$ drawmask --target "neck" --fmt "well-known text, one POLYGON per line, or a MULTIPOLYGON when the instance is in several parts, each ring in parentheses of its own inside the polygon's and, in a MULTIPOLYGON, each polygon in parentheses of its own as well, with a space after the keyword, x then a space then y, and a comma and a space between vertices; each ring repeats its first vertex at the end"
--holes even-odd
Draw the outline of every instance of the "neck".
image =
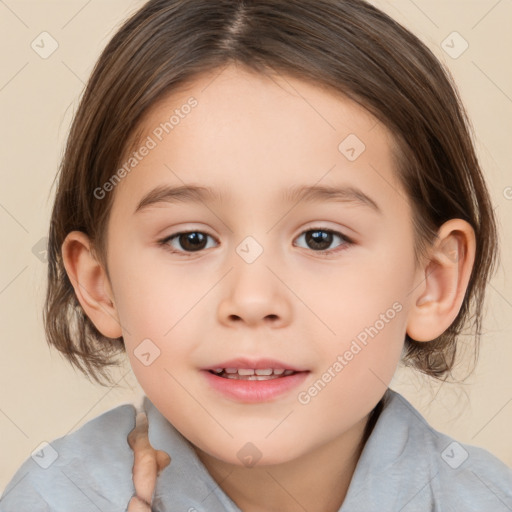
POLYGON ((260 466, 249 468, 227 463, 209 455, 195 447, 195 451, 213 478, 226 494, 245 512, 295 512, 299 510, 321 510, 325 512, 338 512, 346 496, 353 474, 372 425, 371 413, 348 431, 334 439, 306 453, 299 458, 279 464, 260 466))

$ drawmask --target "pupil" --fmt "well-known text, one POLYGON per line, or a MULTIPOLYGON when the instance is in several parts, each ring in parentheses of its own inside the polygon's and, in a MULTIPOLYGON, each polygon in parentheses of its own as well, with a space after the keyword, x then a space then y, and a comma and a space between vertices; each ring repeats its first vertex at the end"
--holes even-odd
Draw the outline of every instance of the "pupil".
POLYGON ((206 237, 202 233, 196 232, 191 232, 180 235, 180 244, 184 249, 193 251, 200 250, 205 247, 206 237))
POLYGON ((324 231, 311 231, 306 235, 307 243, 312 245, 312 248, 316 248, 321 250, 325 250, 331 245, 332 241, 332 233, 324 231))

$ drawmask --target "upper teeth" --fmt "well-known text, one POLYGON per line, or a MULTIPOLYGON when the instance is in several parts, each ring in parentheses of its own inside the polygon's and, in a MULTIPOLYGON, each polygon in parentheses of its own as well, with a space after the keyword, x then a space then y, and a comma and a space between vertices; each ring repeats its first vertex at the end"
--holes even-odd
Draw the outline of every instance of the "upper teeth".
POLYGON ((265 369, 254 369, 232 368, 215 368, 213 371, 216 373, 221 373, 225 371, 228 374, 233 374, 238 373, 238 375, 246 376, 257 375, 261 376, 278 375, 284 374, 287 375, 294 373, 292 370, 278 369, 271 368, 265 369))

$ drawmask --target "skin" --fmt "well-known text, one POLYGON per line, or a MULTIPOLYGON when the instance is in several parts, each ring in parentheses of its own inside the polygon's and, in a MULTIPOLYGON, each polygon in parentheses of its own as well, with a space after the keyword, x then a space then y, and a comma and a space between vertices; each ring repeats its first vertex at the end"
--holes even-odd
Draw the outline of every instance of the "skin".
POLYGON ((132 472, 135 491, 135 495, 130 501, 127 512, 151 512, 150 506, 158 475, 165 467, 169 465, 171 460, 168 454, 161 450, 156 450, 150 445, 148 434, 148 421, 145 413, 141 412, 136 416, 136 424, 134 428, 130 433, 128 437, 128 442, 134 453, 134 463, 132 472))
POLYGON ((425 343, 440 335, 453 322, 462 304, 474 259, 475 239, 471 226, 460 219, 452 219, 439 228, 438 238, 420 264, 415 264, 411 207, 396 176, 392 134, 363 108, 342 96, 283 74, 268 78, 234 65, 201 77, 159 102, 141 122, 145 138, 193 95, 199 103, 117 186, 108 226, 107 275, 86 234, 70 232, 62 248, 65 266, 81 305, 99 330, 108 337, 123 336, 133 370, 148 397, 165 417, 195 446, 195 451, 219 485, 244 512, 312 510, 337 511, 342 504, 361 451, 361 442, 368 415, 385 393, 399 362, 406 332, 414 339, 425 343), (230 400, 209 387, 200 369, 240 356, 274 358, 309 371, 305 383, 295 390, 265 403, 251 404, 230 400), (317 381, 365 328, 374 325, 396 303, 401 309, 324 388, 305 405, 297 397, 317 381), (212 186, 227 196, 222 201, 159 203, 134 213, 142 197, 155 186, 193 184, 212 186), (355 186, 376 202, 380 212, 356 201, 283 201, 279 195, 293 185, 355 186), (163 246, 158 241, 185 230, 210 234, 206 249, 188 254, 177 238, 163 246), (322 247, 331 253, 322 256, 304 234, 314 229, 331 229, 352 240, 351 245, 336 235, 322 247), (338 149, 339 143, 352 133, 365 143, 366 150, 352 163, 338 149), (264 251, 249 265, 235 250, 246 236, 252 236, 264 251), (148 367, 133 352, 148 337, 161 353, 148 367), (262 455, 254 467, 246 467, 237 453, 250 441, 262 455))

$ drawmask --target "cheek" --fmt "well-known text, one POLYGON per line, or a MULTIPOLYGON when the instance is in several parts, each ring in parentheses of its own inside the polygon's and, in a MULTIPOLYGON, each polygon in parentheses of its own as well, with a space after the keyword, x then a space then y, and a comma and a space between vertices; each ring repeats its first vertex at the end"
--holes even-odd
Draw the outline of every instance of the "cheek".
POLYGON ((134 253, 121 259, 112 274, 112 279, 116 284, 115 290, 117 311, 122 325, 126 349, 133 371, 139 383, 150 398, 157 401, 160 395, 173 396, 178 400, 190 398, 187 394, 182 397, 183 391, 179 383, 184 381, 185 373, 194 369, 193 356, 204 338, 204 309, 208 296, 201 300, 215 282, 211 272, 204 275, 191 272, 184 267, 180 269, 171 268, 158 258, 148 261, 139 260, 140 255, 134 253))
MULTIPOLYGON (((401 340, 401 335, 405 328, 405 318, 411 291, 415 288, 413 259, 398 259, 398 254, 383 251, 378 254, 367 254, 351 261, 349 265, 344 266, 331 273, 328 278, 322 279, 322 294, 318 285, 312 297, 315 310, 330 330, 325 329, 325 338, 341 348, 353 339, 358 338, 362 343, 375 337, 391 341, 395 339, 401 340)), ((333 346, 329 342, 326 347, 333 346)))
POLYGON ((146 251, 147 255, 141 250, 139 254, 134 253, 119 260, 112 277, 116 284, 117 310, 129 338, 136 342, 135 336, 164 341, 170 338, 176 326, 185 319, 208 289, 211 274, 203 279, 185 267, 166 265, 164 257, 156 250, 146 251))
MULTIPOLYGON (((330 332, 325 329, 324 342, 318 344, 318 350, 321 354, 322 367, 316 368, 321 378, 316 387, 306 392, 304 400, 316 401, 316 392, 319 397, 318 401, 334 405, 342 396, 363 401, 368 400, 368 405, 386 390, 395 372, 402 353, 406 330, 411 291, 414 287, 415 266, 412 251, 406 252, 392 243, 378 253, 369 253, 351 263, 350 267, 342 268, 328 280, 329 287, 315 305, 321 318, 328 327, 330 332)), ((335 408, 331 411, 327 407, 328 414, 338 415, 335 408)))
POLYGON ((320 401, 334 405, 341 398, 362 400, 366 395, 371 401, 385 390, 391 381, 401 357, 405 335, 405 311, 400 303, 394 302, 390 307, 382 309, 368 308, 362 311, 355 311, 337 322, 337 336, 328 343, 319 344, 318 348, 322 353, 319 366, 315 370, 315 381, 311 387, 303 389, 304 397, 298 401, 304 404, 315 401, 321 395, 320 401))

